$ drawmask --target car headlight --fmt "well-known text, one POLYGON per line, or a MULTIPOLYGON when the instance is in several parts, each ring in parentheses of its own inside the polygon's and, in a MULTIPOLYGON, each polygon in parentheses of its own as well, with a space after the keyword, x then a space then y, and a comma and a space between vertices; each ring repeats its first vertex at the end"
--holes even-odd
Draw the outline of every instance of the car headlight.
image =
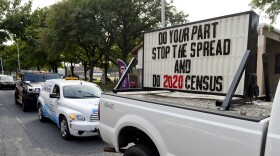
POLYGON ((40 88, 35 88, 35 92, 39 93, 40 92, 40 88))
POLYGON ((28 92, 31 93, 35 92, 36 91, 32 88, 28 88, 28 92))
POLYGON ((82 114, 75 114, 73 113, 69 115, 69 118, 72 120, 85 121, 85 116, 82 114))
POLYGON ((33 93, 39 93, 40 92, 40 88, 30 88, 29 87, 28 92, 33 93))

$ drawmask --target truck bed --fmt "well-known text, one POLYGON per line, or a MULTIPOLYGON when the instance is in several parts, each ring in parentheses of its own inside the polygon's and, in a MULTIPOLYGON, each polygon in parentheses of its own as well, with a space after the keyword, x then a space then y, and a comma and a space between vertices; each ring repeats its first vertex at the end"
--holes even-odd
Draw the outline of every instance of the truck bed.
POLYGON ((145 91, 141 92, 118 92, 117 94, 113 93, 105 93, 110 95, 115 96, 146 102, 167 106, 180 108, 203 112, 208 113, 225 116, 258 122, 270 116, 272 106, 272 102, 263 101, 261 100, 257 100, 250 102, 245 102, 240 98, 234 97, 233 100, 235 101, 231 106, 229 110, 219 110, 220 106, 216 106, 216 101, 221 101, 225 98, 224 96, 210 95, 200 94, 196 94, 181 92, 159 91, 145 91))

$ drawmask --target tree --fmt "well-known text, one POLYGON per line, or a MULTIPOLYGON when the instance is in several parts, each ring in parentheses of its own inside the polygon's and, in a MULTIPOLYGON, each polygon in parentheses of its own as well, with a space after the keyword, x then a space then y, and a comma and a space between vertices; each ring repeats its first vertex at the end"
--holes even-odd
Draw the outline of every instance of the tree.
POLYGON ((7 46, 3 47, 3 50, 1 50, 2 59, 3 63, 3 67, 6 74, 7 73, 11 74, 12 71, 16 71, 18 67, 17 56, 17 46, 15 45, 10 45, 12 46, 7 46))
POLYGON ((7 32, 8 30, 3 26, 7 25, 6 22, 6 21, 5 17, 9 9, 10 4, 8 0, 0 0, 0 44, 1 44, 9 39, 10 39, 9 33, 7 32))
POLYGON ((80 52, 85 52, 85 55, 90 65, 90 81, 92 81, 93 68, 97 62, 100 58, 97 52, 97 47, 101 47, 100 37, 101 35, 101 29, 97 19, 99 15, 99 9, 97 4, 98 0, 65 0, 52 6, 51 9, 52 10, 48 18, 48 23, 53 32, 54 36, 54 42, 58 43, 62 43, 65 48, 70 45, 75 45, 80 46, 83 50, 80 52))
POLYGON ((51 34, 46 24, 46 19, 48 12, 48 8, 44 8, 42 9, 38 9, 31 13, 30 18, 31 24, 25 28, 26 36, 28 36, 28 40, 22 40, 20 43, 20 40, 15 41, 23 48, 25 48, 21 50, 21 58, 23 66, 24 69, 28 69, 35 68, 35 66, 38 71, 43 68, 47 68, 47 70, 53 69, 53 72, 57 72, 57 68, 61 65, 61 57, 59 53, 54 46, 52 46, 51 34))
MULTIPOLYGON (((131 51, 135 46, 142 42, 143 38, 142 31, 147 31, 160 27, 160 0, 122 0, 118 1, 112 0, 63 0, 51 6, 47 18, 47 25, 50 31, 52 46, 60 51, 55 50, 53 51, 63 56, 64 61, 71 59, 71 55, 72 55, 79 59, 83 64, 86 71, 89 64, 90 67, 90 82, 92 79, 93 67, 97 66, 104 67, 106 73, 110 59, 116 62, 117 58, 122 58, 125 62, 129 56, 130 58, 131 51)), ((181 12, 177 12, 174 6, 170 4, 166 4, 166 9, 167 23, 170 25, 186 22, 186 15, 181 12)))
POLYGON ((63 52, 57 47, 53 43, 51 30, 47 28, 40 28, 41 32, 39 34, 39 40, 38 38, 39 44, 35 52, 41 55, 36 55, 40 57, 40 58, 37 59, 36 63, 39 65, 46 65, 50 67, 54 73, 57 73, 58 71, 58 67, 60 67, 63 59, 61 53, 63 52), (46 57, 41 57, 43 56, 45 56, 46 57))
POLYGON ((110 3, 109 3, 104 2, 100 3, 100 15, 98 19, 99 24, 100 22, 101 32, 101 37, 100 39, 102 47, 98 47, 99 56, 101 56, 100 59, 100 67, 104 68, 104 69, 105 82, 110 79, 107 76, 107 72, 109 67, 109 63, 110 57, 117 58, 113 55, 114 53, 112 47, 115 45, 118 26, 117 23, 117 19, 115 15, 111 9, 113 9, 110 3))
POLYGON ((45 60, 47 58, 47 54, 43 51, 41 43, 39 39, 41 38, 41 34, 44 30, 42 29, 45 27, 43 23, 44 23, 44 15, 46 14, 44 9, 39 9, 37 10, 36 10, 30 14, 29 18, 31 22, 32 23, 25 28, 26 36, 28 36, 28 40, 22 40, 20 43, 20 40, 15 41, 19 44, 18 45, 23 49, 20 50, 22 67, 26 69, 36 68, 38 71, 42 69, 41 68, 47 64, 45 60))
MULTIPOLYGON (((120 49, 121 55, 122 60, 127 63, 129 57, 134 47, 141 43, 143 39, 143 31, 148 31, 159 28, 161 24, 160 25, 161 17, 161 9, 160 0, 117 0, 119 1, 111 0, 104 0, 103 3, 107 2, 109 5, 109 10, 112 11, 116 19, 116 23, 118 27, 117 30, 116 43, 120 49)), ((166 24, 168 25, 181 24, 187 22, 186 17, 189 15, 186 15, 181 12, 177 12, 171 0, 171 3, 166 3, 166 24)))
POLYGON ((25 32, 25 28, 29 25, 31 24, 30 21, 29 17, 31 10, 31 1, 28 2, 23 5, 21 5, 21 0, 12 0, 14 1, 6 0, 0 0, 0 44, 1 44, 5 41, 12 39, 23 39, 27 41, 28 37, 25 32))
POLYGON ((270 20, 271 20, 271 24, 275 23, 277 18, 280 13, 280 1, 278 0, 252 0, 250 4, 254 9, 260 9, 260 10, 265 12, 270 20))
MULTIPOLYGON (((100 2, 101 9, 101 13, 99 19, 98 19, 102 29, 102 36, 101 38, 102 46, 99 50, 101 55, 102 55, 100 64, 103 69, 104 67, 105 81, 107 78, 107 70, 109 66, 109 60, 115 64, 119 58, 126 62, 131 55, 133 48, 143 41, 143 31, 148 31, 160 27, 161 11, 160 4, 160 0, 122 0, 118 1, 110 0, 104 0, 100 2)), ((179 24, 187 22, 186 17, 188 16, 183 14, 183 12, 177 12, 175 7, 173 6, 171 1, 171 4, 166 3, 166 11, 167 23, 170 27, 170 25, 179 24)))
MULTIPOLYGON (((0 0, 1 7, 0 12, 0 43, 8 40, 12 40, 15 42, 14 47, 19 47, 20 51, 20 55, 21 67, 24 69, 31 69, 35 66, 39 71, 41 67, 46 65, 46 61, 43 59, 47 58, 47 54, 42 52, 40 48, 39 49, 40 44, 39 40, 39 34, 44 26, 45 28, 44 22, 45 14, 44 10, 37 10, 31 14, 31 10, 32 2, 28 0, 28 3, 22 4, 22 0, 0 0)), ((16 50, 14 53, 17 54, 16 50)), ((9 57, 5 59, 10 59, 9 57)), ((11 50, 8 51, 12 52, 11 50)), ((7 56, 10 55, 6 54, 7 56)), ((16 58, 13 59, 17 60, 16 58)))
POLYGON ((69 75, 67 72, 66 62, 70 63, 70 65, 71 75, 73 76, 75 75, 74 70, 75 66, 73 65, 81 63, 82 62, 84 66, 84 76, 86 81, 87 64, 87 61, 85 56, 84 55, 84 51, 79 46, 72 44, 70 44, 66 46, 62 52, 62 59, 64 63, 65 73, 66 76, 69 75))

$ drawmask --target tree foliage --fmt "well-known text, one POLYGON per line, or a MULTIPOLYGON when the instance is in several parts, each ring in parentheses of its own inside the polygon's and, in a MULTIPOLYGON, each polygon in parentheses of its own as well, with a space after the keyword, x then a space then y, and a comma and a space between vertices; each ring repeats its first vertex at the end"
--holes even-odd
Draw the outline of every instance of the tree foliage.
POLYGON ((25 27, 26 27, 31 24, 29 17, 31 10, 31 2, 26 3, 22 5, 21 4, 21 0, 12 0, 14 1, 8 0, 0 0, 0 43, 2 43, 10 39, 11 36, 13 40, 14 39, 21 39, 25 40, 29 38, 28 37, 25 32, 25 27))
MULTIPOLYGON (((7 40, 10 35, 18 44, 20 51, 20 57, 22 68, 27 69, 37 67, 38 71, 42 67, 46 67, 54 69, 60 66, 60 62, 82 63, 86 72, 89 68, 91 76, 93 72, 93 67, 103 67, 106 72, 109 66, 109 61, 116 63, 118 58, 126 62, 131 56, 133 48, 143 41, 143 32, 152 30, 160 27, 161 13, 161 0, 101 0, 62 0, 49 7, 38 9, 31 13, 31 2, 20 6, 22 0, 0 0, 1 7, 0 10, 1 19, 0 24, 0 34, 2 41, 7 40)), ((168 26, 179 24, 187 22, 185 14, 176 10, 172 3, 166 3, 166 22, 168 26)), ((8 51, 14 51, 15 44, 8 51)))
POLYGON ((13 71, 17 71, 18 64, 17 59, 17 46, 15 45, 11 46, 7 46, 3 48, 5 49, 1 52, 2 56, 1 55, 3 62, 3 69, 5 72, 10 74, 13 71))
POLYGON ((271 20, 271 24, 275 23, 277 18, 280 13, 280 1, 278 0, 252 0, 250 4, 252 7, 256 9, 256 8, 262 10, 260 11, 264 11, 269 19, 271 20))
POLYGON ((79 46, 84 50, 80 50, 81 54, 85 56, 90 65, 90 70, 91 76, 93 72, 93 68, 98 60, 97 47, 102 47, 101 36, 101 30, 100 25, 98 21, 99 13, 99 6, 94 3, 98 0, 65 0, 52 6, 52 11, 48 18, 48 23, 50 27, 54 34, 54 39, 55 43, 59 43, 63 46, 61 50, 67 49, 67 51, 79 56, 76 52, 68 48, 67 47, 75 45, 79 46))
MULTIPOLYGON (((117 1, 113 0, 107 0, 110 9, 114 15, 117 23, 116 42, 120 50, 121 54, 121 59, 126 62, 128 58, 131 54, 131 50, 137 45, 141 43, 143 39, 143 32, 155 29, 160 27, 161 15, 161 0, 121 0, 117 1)), ((187 22, 186 17, 188 16, 181 12, 177 12, 175 8, 172 3, 166 3, 166 24, 170 26, 171 25, 181 24, 187 22)))

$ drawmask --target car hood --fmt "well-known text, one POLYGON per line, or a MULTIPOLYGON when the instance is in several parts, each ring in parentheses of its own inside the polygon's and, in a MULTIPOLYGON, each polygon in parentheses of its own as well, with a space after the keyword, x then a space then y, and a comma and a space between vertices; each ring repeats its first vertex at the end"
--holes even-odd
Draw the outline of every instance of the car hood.
POLYGON ((98 109, 98 105, 100 100, 100 98, 88 98, 86 99, 66 99, 62 100, 64 101, 62 105, 68 108, 82 113, 87 116, 89 116, 94 113, 97 113, 98 109))
POLYGON ((34 88, 40 88, 41 89, 44 84, 44 82, 31 82, 31 83, 27 85, 34 88))

